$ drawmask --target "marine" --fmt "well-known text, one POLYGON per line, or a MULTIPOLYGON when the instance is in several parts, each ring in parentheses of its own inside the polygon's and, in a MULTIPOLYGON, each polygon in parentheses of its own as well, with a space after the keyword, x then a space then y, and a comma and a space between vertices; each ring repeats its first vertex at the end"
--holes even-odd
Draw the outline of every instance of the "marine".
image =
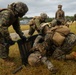
POLYGON ((76 60, 76 52, 71 50, 74 48, 72 47, 76 46, 76 35, 70 31, 70 29, 66 26, 54 26, 56 27, 52 27, 45 37, 45 39, 43 43, 44 45, 46 41, 46 44, 45 49, 48 49, 47 52, 48 50, 51 51, 51 53, 53 54, 51 54, 54 59, 63 60, 76 60), (50 49, 47 48, 51 47, 50 48, 50 49), (54 45, 54 49, 53 47, 54 45), (54 50, 52 51, 50 50, 54 50))
POLYGON ((60 20, 62 23, 63 25, 65 22, 65 13, 62 9, 62 5, 58 5, 58 10, 56 11, 55 18, 56 19, 60 20))
POLYGON ((22 32, 20 27, 19 18, 23 17, 27 12, 28 10, 28 8, 26 4, 22 2, 16 2, 18 3, 13 3, 9 5, 7 5, 9 6, 5 9, 0 10, 0 59, 1 57, 4 61, 8 62, 9 60, 9 46, 13 45, 15 42, 11 39, 10 34, 8 30, 8 27, 12 25, 13 27, 13 28, 20 37, 21 39, 26 40, 26 38, 22 32))
POLYGON ((53 58, 59 60, 76 60, 76 52, 71 50, 74 49, 72 48, 76 46, 76 35, 73 33, 69 33, 65 39, 63 44, 62 45, 62 46, 56 48, 53 54, 53 58))
POLYGON ((76 44, 76 35, 75 34, 70 32, 69 28, 66 26, 54 26, 56 27, 52 27, 49 32, 48 30, 47 33, 45 36, 45 38, 43 42, 36 45, 34 50, 39 50, 41 54, 42 55, 46 54, 47 55, 51 55, 54 59, 61 60, 76 60, 76 52, 71 50, 73 49, 73 48, 76 44))
POLYGON ((41 23, 45 23, 47 18, 48 17, 46 13, 41 13, 40 16, 38 16, 32 17, 34 18, 30 20, 29 24, 30 28, 28 33, 31 37, 35 31, 36 30, 39 34, 40 32, 40 27, 41 23))
MULTIPOLYGON (((45 64, 49 71, 51 71, 52 73, 56 73, 57 72, 57 68, 55 68, 53 64, 49 61, 46 55, 47 50, 46 49, 45 47, 47 47, 46 41, 44 44, 44 39, 46 34, 47 34, 48 29, 49 31, 49 25, 45 23, 44 22, 41 26, 41 30, 40 28, 41 32, 40 30, 41 35, 40 33, 36 38, 34 42, 33 47, 30 51, 31 53, 28 58, 28 62, 31 66, 35 66, 41 64, 39 63, 43 63, 44 64, 44 66, 45 64)), ((49 47, 48 46, 48 48, 49 48, 49 47)))

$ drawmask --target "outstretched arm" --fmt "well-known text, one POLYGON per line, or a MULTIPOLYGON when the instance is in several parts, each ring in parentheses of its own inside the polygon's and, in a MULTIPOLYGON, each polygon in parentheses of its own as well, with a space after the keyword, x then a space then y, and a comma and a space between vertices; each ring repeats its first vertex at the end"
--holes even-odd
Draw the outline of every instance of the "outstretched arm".
POLYGON ((23 34, 20 27, 19 19, 18 19, 13 23, 13 27, 16 32, 19 36, 22 36, 23 34))
POLYGON ((33 47, 35 47, 39 42, 42 38, 42 36, 38 35, 40 36, 37 36, 34 42, 33 47))

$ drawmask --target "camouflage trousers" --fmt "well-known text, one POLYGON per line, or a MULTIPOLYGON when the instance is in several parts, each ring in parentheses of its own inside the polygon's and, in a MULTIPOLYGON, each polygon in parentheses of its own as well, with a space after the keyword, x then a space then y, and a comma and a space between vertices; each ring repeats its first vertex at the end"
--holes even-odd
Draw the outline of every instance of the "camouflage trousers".
POLYGON ((51 71, 54 67, 54 65, 49 61, 45 55, 43 56, 39 51, 35 51, 35 52, 30 54, 28 58, 29 61, 28 61, 30 65, 31 65, 35 66, 33 65, 38 66, 36 65, 42 63, 51 71), (31 60, 31 61, 30 62, 30 60, 31 60))
POLYGON ((56 49, 53 54, 53 56, 52 54, 53 58, 58 59, 66 59, 65 56, 71 52, 72 52, 73 47, 76 45, 76 35, 72 33, 70 33, 66 38, 62 46, 57 48, 56 49))
POLYGON ((54 67, 54 65, 47 59, 48 58, 44 56, 44 57, 41 58, 41 62, 45 65, 47 66, 45 67, 49 68, 47 69, 51 71, 54 67))
POLYGON ((4 29, 0 28, 0 58, 4 58, 8 57, 9 51, 9 45, 8 47, 6 41, 5 43, 5 38, 3 36, 4 32, 3 34, 3 30, 4 29))
POLYGON ((9 47, 7 47, 7 49, 5 44, 0 44, 0 58, 7 58, 9 53, 9 47))

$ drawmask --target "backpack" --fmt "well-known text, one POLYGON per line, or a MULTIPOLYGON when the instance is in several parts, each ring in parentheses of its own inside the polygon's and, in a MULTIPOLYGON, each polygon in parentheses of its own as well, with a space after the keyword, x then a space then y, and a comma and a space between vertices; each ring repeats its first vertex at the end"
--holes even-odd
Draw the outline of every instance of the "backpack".
POLYGON ((51 29, 53 32, 54 33, 52 39, 54 44, 58 46, 61 46, 64 41, 66 37, 66 34, 67 36, 70 32, 70 29, 66 26, 56 26, 51 29))

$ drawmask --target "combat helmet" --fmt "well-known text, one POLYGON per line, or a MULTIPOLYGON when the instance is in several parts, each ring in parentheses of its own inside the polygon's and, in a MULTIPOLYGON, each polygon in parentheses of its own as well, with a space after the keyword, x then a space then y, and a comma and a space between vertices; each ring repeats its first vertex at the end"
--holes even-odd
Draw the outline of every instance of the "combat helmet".
POLYGON ((36 52, 30 54, 28 58, 28 62, 30 66, 37 66, 40 62, 41 56, 40 52, 36 51, 36 52))
POLYGON ((25 16, 25 14, 28 10, 28 8, 26 4, 22 2, 16 2, 18 3, 13 3, 9 5, 8 4, 8 8, 13 10, 17 16, 18 15, 20 17, 22 17, 24 14, 25 16))
POLYGON ((58 5, 58 8, 62 8, 62 5, 58 5))
POLYGON ((41 18, 46 19, 48 17, 46 13, 42 13, 40 14, 41 18))

